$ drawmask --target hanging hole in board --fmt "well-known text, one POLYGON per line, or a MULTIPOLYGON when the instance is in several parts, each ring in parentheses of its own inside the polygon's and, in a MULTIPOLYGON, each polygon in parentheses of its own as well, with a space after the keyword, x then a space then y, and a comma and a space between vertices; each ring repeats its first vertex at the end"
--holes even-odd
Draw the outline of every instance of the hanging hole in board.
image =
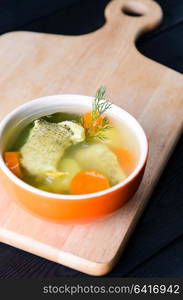
POLYGON ((136 17, 140 17, 144 15, 133 11, 126 8, 123 8, 122 11, 124 14, 129 16, 136 17))
POLYGON ((127 4, 123 6, 122 11, 124 14, 132 17, 141 17, 145 15, 146 13, 147 15, 147 8, 144 4, 135 2, 133 1, 132 1, 127 4))

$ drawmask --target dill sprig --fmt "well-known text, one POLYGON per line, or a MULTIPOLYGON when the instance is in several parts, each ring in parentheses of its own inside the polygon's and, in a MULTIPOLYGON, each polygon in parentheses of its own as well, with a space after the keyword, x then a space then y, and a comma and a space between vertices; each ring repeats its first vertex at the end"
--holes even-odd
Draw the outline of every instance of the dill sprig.
POLYGON ((102 141, 105 141, 107 139, 106 135, 106 131, 107 131, 111 128, 112 128, 110 124, 108 119, 106 118, 104 118, 101 125, 97 127, 97 130, 91 134, 87 135, 87 138, 86 139, 88 142, 93 140, 94 139, 98 139, 102 141))
POLYGON ((103 86, 101 86, 97 91, 95 95, 95 97, 92 103, 92 117, 93 121, 97 121, 95 120, 111 107, 112 104, 108 101, 109 100, 104 99, 106 92, 106 88, 103 86))
POLYGON ((109 101, 105 99, 106 89, 106 88, 102 86, 97 91, 93 100, 92 105, 92 109, 90 117, 91 117, 91 122, 88 123, 90 124, 86 124, 84 116, 83 119, 82 117, 81 123, 85 129, 86 139, 86 141, 90 141, 94 139, 106 140, 106 131, 110 129, 111 127, 108 118, 104 117, 105 118, 100 117, 111 107, 112 104, 109 101))

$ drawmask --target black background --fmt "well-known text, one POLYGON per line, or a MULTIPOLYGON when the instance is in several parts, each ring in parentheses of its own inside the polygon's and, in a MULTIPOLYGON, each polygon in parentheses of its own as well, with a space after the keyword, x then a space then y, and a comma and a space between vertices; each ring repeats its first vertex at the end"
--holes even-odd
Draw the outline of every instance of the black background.
MULTIPOLYGON (((181 137, 166 167, 145 211, 138 224, 119 262, 113 270, 105 277, 183 277, 183 137, 181 137)), ((14 0, 8 1, 0 1, 0 34, 15 30, 27 30, 53 33, 74 35, 86 33, 96 30, 102 26, 105 21, 103 13, 105 7, 109 0, 32 0, 33 1, 14 0)), ((162 6, 164 13, 164 20, 160 27, 153 32, 146 34, 137 41, 137 48, 145 55, 165 65, 183 73, 183 0, 158 0, 157 2, 162 6)), ((4 244, 0 242, 0 278, 54 278, 69 277, 89 277, 89 275, 84 274, 17 249, 4 244)))

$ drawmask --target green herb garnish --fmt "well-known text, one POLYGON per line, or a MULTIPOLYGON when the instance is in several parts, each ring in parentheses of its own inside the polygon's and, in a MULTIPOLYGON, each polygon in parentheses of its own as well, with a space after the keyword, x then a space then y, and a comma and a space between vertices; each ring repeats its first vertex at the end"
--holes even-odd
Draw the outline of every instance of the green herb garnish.
POLYGON ((86 137, 86 141, 90 141, 94 139, 106 140, 106 131, 110 129, 111 127, 110 123, 107 117, 102 116, 111 106, 112 105, 108 100, 104 99, 106 92, 106 88, 102 86, 97 90, 96 94, 92 103, 92 111, 90 112, 85 113, 81 118, 81 122, 85 130, 86 137))

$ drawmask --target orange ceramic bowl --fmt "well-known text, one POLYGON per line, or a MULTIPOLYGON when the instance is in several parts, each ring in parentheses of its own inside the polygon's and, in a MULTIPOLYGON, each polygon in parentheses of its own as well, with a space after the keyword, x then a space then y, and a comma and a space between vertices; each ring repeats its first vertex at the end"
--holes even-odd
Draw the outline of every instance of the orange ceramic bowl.
POLYGON ((122 182, 108 189, 98 192, 90 194, 74 195, 55 194, 40 190, 26 183, 14 175, 7 167, 3 159, 3 153, 12 143, 21 129, 33 120, 45 115, 60 111, 72 113, 82 113, 90 110, 93 98, 91 97, 79 95, 54 95, 40 98, 26 103, 20 106, 7 115, 0 123, 0 165, 1 179, 11 198, 16 200, 25 208, 36 215, 44 218, 58 222, 86 222, 104 216, 113 212, 125 204, 135 193, 142 179, 147 159, 148 149, 148 145, 146 136, 142 128, 136 119, 116 105, 112 106, 108 113, 109 118, 115 120, 132 132, 137 146, 139 150, 139 157, 134 171, 122 182))

